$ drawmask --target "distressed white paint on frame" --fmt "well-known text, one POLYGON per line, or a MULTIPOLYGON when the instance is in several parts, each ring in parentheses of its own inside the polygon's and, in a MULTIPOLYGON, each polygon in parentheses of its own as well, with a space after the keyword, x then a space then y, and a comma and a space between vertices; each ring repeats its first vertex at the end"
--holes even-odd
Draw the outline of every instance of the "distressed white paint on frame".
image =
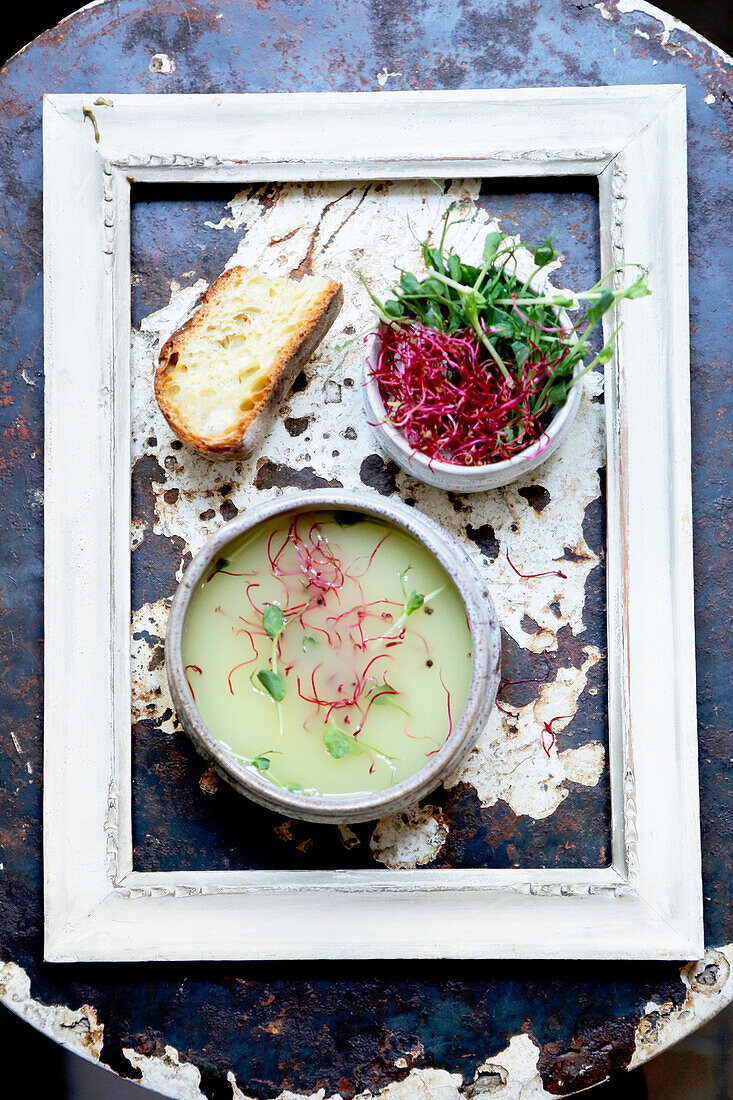
POLYGON ((684 88, 675 86, 471 92, 229 96, 110 96, 110 106, 89 120, 93 96, 47 96, 44 107, 44 224, 46 319, 46 722, 44 810, 46 957, 53 961, 209 958, 362 957, 686 958, 702 952, 702 931, 693 644, 684 88), (609 695, 613 866, 596 870, 380 870, 321 872, 135 872, 132 868, 130 767, 129 566, 129 180, 245 181, 559 175, 573 172, 599 177, 603 268, 630 253, 651 267, 655 293, 626 313, 617 357, 607 371, 609 655, 609 695))

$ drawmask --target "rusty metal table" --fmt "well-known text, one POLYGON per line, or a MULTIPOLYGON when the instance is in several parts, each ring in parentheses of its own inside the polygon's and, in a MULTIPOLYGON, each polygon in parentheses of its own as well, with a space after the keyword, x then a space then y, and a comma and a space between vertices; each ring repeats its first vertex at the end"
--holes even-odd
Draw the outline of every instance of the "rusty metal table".
MULTIPOLYGON (((0 72, 3 281, 0 376, 0 478, 4 515, 0 581, 1 665, 0 788, 0 999, 59 1042, 172 1096, 223 1098, 340 1092, 343 1098, 387 1089, 391 1100, 455 1100, 460 1095, 567 1095, 645 1060, 733 999, 730 975, 731 897, 730 724, 730 437, 733 426, 728 385, 730 251, 731 62, 713 46, 642 0, 459 1, 359 1, 211 0, 98 0, 28 46, 0 72), (701 788, 707 956, 684 969, 666 964, 400 963, 49 966, 42 962, 42 356, 41 95, 43 91, 174 92, 357 90, 647 83, 684 83, 688 91, 694 491, 701 788)), ((134 745, 135 857, 138 866, 342 866, 370 858, 369 831, 346 836, 263 817, 215 785, 166 713, 137 714, 134 745)), ((596 865, 606 854, 607 786, 568 781, 555 812, 536 818, 499 801, 487 809, 464 784, 435 796, 437 821, 451 823, 450 844, 428 855, 435 865, 533 866, 542 861, 596 865)), ((133 214, 133 325, 167 303, 173 284, 212 278, 236 248, 242 224, 223 221, 232 192, 205 188, 193 199, 170 188, 139 195, 133 214), (200 243, 203 222, 222 226, 200 243)), ((165 486, 182 460, 175 445, 163 456, 154 438, 143 445, 134 469, 133 605, 139 611, 169 597, 186 545, 156 531, 156 508, 176 504, 177 488, 165 486)), ((535 189, 493 184, 487 202, 503 222, 533 236, 556 224, 563 230, 569 274, 595 264, 594 195, 581 180, 535 189)), ((603 496, 587 506, 582 536, 598 558, 586 584, 587 642, 603 647, 603 496)), ((324 483, 329 471, 263 462, 254 488, 324 483)), ((581 722, 603 744, 604 661, 587 676, 594 688, 581 722)), ((399 492, 394 470, 375 453, 362 463, 362 481, 380 493, 399 492)), ((201 521, 218 523, 236 513, 235 490, 218 479, 201 521)), ((510 679, 542 675, 542 660, 505 637, 510 679)), ((583 659, 578 639, 558 630, 553 667, 577 668, 583 659)), ((491 526, 467 524, 467 533, 488 557, 499 552, 491 526)), ((151 668, 161 661, 160 638, 143 623, 136 634, 149 647, 151 668)), ((537 484, 524 493, 524 507, 543 512, 547 491, 537 484)), ((285 424, 294 439, 308 430, 308 419, 293 417, 285 424)), ((536 684, 513 689, 517 706, 531 700, 536 684)), ((248 198, 268 208, 266 189, 248 198)))

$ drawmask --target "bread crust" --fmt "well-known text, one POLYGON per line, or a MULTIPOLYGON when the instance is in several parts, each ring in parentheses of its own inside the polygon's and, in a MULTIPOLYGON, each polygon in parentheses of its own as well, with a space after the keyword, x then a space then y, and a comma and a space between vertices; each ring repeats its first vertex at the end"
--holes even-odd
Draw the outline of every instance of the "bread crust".
POLYGON ((202 437, 194 432, 179 415, 168 393, 168 387, 175 377, 178 355, 171 363, 171 357, 185 346, 186 335, 196 329, 205 319, 208 307, 226 292, 227 284, 246 268, 233 267, 222 273, 203 295, 198 309, 166 342, 160 352, 154 378, 155 397, 162 413, 174 433, 187 445, 200 453, 213 458, 240 455, 251 450, 265 426, 267 415, 277 405, 292 381, 323 339, 338 315, 343 303, 343 289, 340 283, 329 280, 321 295, 306 315, 284 351, 279 366, 272 371, 267 384, 256 396, 253 409, 242 413, 235 429, 217 436, 202 437))

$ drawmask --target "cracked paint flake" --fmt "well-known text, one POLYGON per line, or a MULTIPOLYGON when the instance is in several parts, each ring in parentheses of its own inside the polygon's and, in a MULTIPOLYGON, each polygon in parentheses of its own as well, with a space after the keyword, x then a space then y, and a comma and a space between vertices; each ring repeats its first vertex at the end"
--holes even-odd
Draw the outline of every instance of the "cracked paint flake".
POLYGON ((733 1000, 733 944, 717 949, 708 950, 702 960, 691 963, 681 970, 681 978, 687 988, 687 993, 683 1004, 679 1007, 666 1003, 648 1002, 644 1015, 636 1028, 635 1050, 627 1069, 635 1068, 688 1035, 714 1016, 733 1000))
POLYGON ((437 811, 431 804, 411 807, 401 813, 389 816, 378 822, 372 834, 370 847, 375 860, 393 869, 406 869, 424 865, 436 859, 448 838, 449 828, 437 815, 437 811))
POLYGON ((678 30, 715 51, 722 60, 728 64, 733 65, 733 59, 727 53, 683 22, 668 13, 644 0, 616 0, 615 6, 618 13, 623 14, 638 12, 645 14, 662 24, 662 33, 655 36, 663 49, 674 56, 680 49, 689 56, 689 52, 678 44, 669 41, 673 31, 678 30))
POLYGON ((384 87, 390 78, 403 76, 402 71, 389 71, 385 64, 380 72, 377 73, 376 80, 380 87, 384 87))
MULTIPOLYGON (((469 217, 454 227, 451 243, 469 263, 479 259, 486 231, 499 225, 477 206, 479 180, 452 181, 445 195, 431 181, 277 184, 267 192, 241 192, 228 204, 231 215, 207 226, 213 231, 225 225, 244 234, 226 265, 255 266, 273 275, 314 270, 344 283, 345 302, 338 320, 307 365, 305 386, 295 386, 273 417, 260 453, 216 463, 177 444, 153 397, 152 380, 159 350, 172 332, 191 315, 207 285, 203 278, 187 288, 171 280, 169 303, 144 319, 132 334, 132 461, 153 455, 164 474, 152 483, 155 500, 154 534, 183 539, 185 551, 195 554, 222 523, 264 496, 280 494, 280 486, 329 483, 399 495, 434 518, 471 553, 490 587, 501 625, 520 646, 536 653, 558 650, 557 632, 567 626, 575 636, 584 632, 585 582, 599 560, 582 535, 586 509, 600 494, 599 472, 605 462, 603 405, 593 399, 602 393, 602 377, 593 371, 586 378, 579 412, 564 446, 521 484, 456 499, 418 482, 384 462, 364 417, 360 389, 364 345, 359 337, 373 321, 361 274, 378 295, 386 291, 393 274, 385 255, 418 272, 423 269, 418 241, 437 228, 449 202, 469 217), (507 550, 521 573, 560 568, 564 575, 521 580, 508 564, 507 550)), ((574 714, 586 682, 587 669, 601 657, 588 646, 582 668, 560 669, 553 684, 545 685, 536 706, 523 707, 511 724, 495 710, 476 750, 452 782, 472 784, 486 806, 503 797, 517 813, 545 818, 568 796, 568 782, 598 783, 605 756, 599 743, 546 756, 541 745, 541 723, 557 715, 574 714)), ((167 710, 168 694, 162 662, 155 668, 144 639, 133 652, 133 678, 150 716, 167 710)), ((522 249, 518 269, 532 269, 531 255, 522 249)), ((147 607, 140 612, 157 620, 162 608, 147 607)), ((134 539, 144 538, 145 530, 135 530, 134 539)))
POLYGON ((163 1055, 143 1055, 131 1048, 125 1047, 122 1053, 133 1068, 139 1071, 141 1075, 137 1083, 144 1087, 177 1100, 208 1100, 200 1088, 201 1074, 197 1067, 191 1063, 181 1059, 179 1053, 175 1047, 166 1044, 163 1055))
POLYGON ((146 604, 133 613, 131 631, 132 701, 131 716, 133 722, 153 719, 164 733, 172 733, 174 729, 174 709, 163 664, 163 648, 171 600, 162 599, 155 602, 146 604))
POLYGON ((63 1046, 87 1058, 98 1061, 103 1044, 104 1026, 98 1019, 94 1008, 86 1003, 76 1010, 60 1005, 45 1005, 31 998, 30 979, 24 970, 13 962, 0 963, 0 1001, 27 1022, 63 1046))
MULTIPOLYGON (((180 1100, 206 1100, 206 1095, 201 1090, 201 1074, 193 1064, 182 1059, 174 1047, 166 1046, 163 1055, 143 1055, 130 1048, 124 1048, 123 1053, 132 1066, 141 1073, 140 1085, 180 1100)), ((461 1075, 436 1068, 420 1068, 412 1070, 404 1079, 390 1083, 377 1093, 366 1090, 355 1095, 352 1100, 463 1100, 461 1075)), ((537 1100, 549 1096, 543 1089, 536 1068, 539 1050, 526 1036, 512 1038, 508 1047, 496 1057, 507 1064, 507 1085, 502 1097, 506 1100, 537 1100)), ((323 1087, 306 1095, 286 1089, 268 1100, 340 1100, 342 1093, 327 1093, 323 1087)), ((226 1076, 232 1090, 232 1100, 253 1100, 252 1096, 240 1088, 233 1073, 229 1071, 226 1076)))
POLYGON ((168 75, 175 71, 176 65, 174 59, 165 53, 157 53, 151 56, 149 64, 149 72, 157 74, 168 75))
POLYGON ((588 646, 583 649, 587 657, 580 668, 559 668, 554 681, 543 684, 538 698, 525 706, 511 708, 512 714, 504 714, 494 707, 485 731, 458 772, 446 779, 445 786, 449 788, 464 782, 474 787, 483 805, 490 806, 503 799, 515 813, 542 819, 551 815, 570 793, 569 782, 593 786, 599 782, 605 760, 605 750, 599 742, 592 741, 575 748, 558 751, 562 743, 562 731, 568 720, 553 723, 556 740, 547 754, 542 745, 542 724, 559 715, 573 715, 586 685, 588 670, 601 659, 596 647, 588 646))
POLYGON ((479 1096, 494 1095, 500 1096, 501 1100, 540 1100, 548 1095, 543 1087, 538 1070, 540 1048, 526 1033, 511 1038, 507 1047, 491 1058, 478 1066, 471 1084, 464 1090, 463 1095, 469 1100, 477 1100, 479 1096))

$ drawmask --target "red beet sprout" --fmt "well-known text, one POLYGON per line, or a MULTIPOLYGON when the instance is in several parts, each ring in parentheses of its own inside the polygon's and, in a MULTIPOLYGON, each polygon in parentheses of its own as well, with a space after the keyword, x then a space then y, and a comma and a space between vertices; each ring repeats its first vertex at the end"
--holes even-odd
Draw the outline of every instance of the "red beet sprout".
MULTIPOLYGON (((359 574, 349 573, 352 581, 365 576, 382 544, 390 537, 391 532, 388 532, 379 542, 371 554, 363 571, 359 574)), ((363 556, 356 559, 351 565, 350 569, 359 561, 363 560, 363 556)))
POLYGON ((184 667, 184 673, 190 692, 195 703, 195 694, 188 677, 188 670, 191 669, 199 674, 202 674, 202 669, 196 665, 190 664, 184 667))
POLYGON ((547 384, 569 349, 563 349, 558 357, 549 359, 538 345, 529 342, 529 353, 511 380, 507 380, 471 328, 450 335, 415 321, 403 321, 398 325, 382 325, 380 352, 371 377, 377 382, 389 420, 404 434, 411 447, 431 459, 469 466, 489 464, 506 459, 543 440, 548 409, 547 384))
MULTIPOLYGON (((439 677, 441 684, 446 692, 447 700, 447 712, 449 724, 449 728, 444 743, 450 738, 453 728, 453 723, 451 711, 451 694, 443 679, 442 670, 439 670, 439 677)), ((425 754, 426 757, 430 757, 441 750, 437 748, 425 754)))
POLYGON ((537 573, 529 574, 524 573, 517 569, 511 560, 508 551, 506 553, 507 561, 512 569, 520 578, 527 579, 532 579, 545 576, 556 576, 562 579, 567 579, 567 575, 558 570, 551 570, 537 573))
POLYGON ((321 533, 321 524, 317 522, 312 523, 304 539, 298 531, 298 522, 301 517, 295 516, 278 551, 273 554, 273 542, 278 532, 273 532, 268 542, 268 557, 273 574, 278 577, 298 576, 304 579, 306 583, 324 591, 340 589, 343 585, 345 577, 342 569, 327 540, 321 533))
POLYGON ((566 337, 570 335, 573 330, 562 326, 553 326, 549 327, 541 325, 540 323, 531 319, 518 308, 517 301, 518 296, 515 292, 510 295, 513 303, 513 310, 523 322, 534 327, 543 332, 551 334, 560 334, 566 337))
POLYGON ((252 663, 257 659, 257 654, 255 656, 234 666, 228 674, 228 681, 230 693, 234 696, 234 689, 232 683, 232 676, 234 672, 243 667, 252 663))
POLYGON ((549 759, 550 752, 556 740, 556 736, 552 728, 553 724, 557 721, 565 719, 571 719, 573 715, 568 716, 555 716, 543 724, 541 739, 542 747, 549 759), (548 743, 544 734, 548 734, 550 738, 548 743))
POLYGON ((527 683, 546 683, 549 677, 551 669, 551 664, 547 654, 543 652, 543 656, 546 663, 546 672, 544 677, 540 678, 525 678, 515 681, 502 679, 498 687, 495 702, 498 709, 505 714, 514 717, 513 713, 505 708, 500 701, 499 696, 506 687, 519 685, 527 683))

